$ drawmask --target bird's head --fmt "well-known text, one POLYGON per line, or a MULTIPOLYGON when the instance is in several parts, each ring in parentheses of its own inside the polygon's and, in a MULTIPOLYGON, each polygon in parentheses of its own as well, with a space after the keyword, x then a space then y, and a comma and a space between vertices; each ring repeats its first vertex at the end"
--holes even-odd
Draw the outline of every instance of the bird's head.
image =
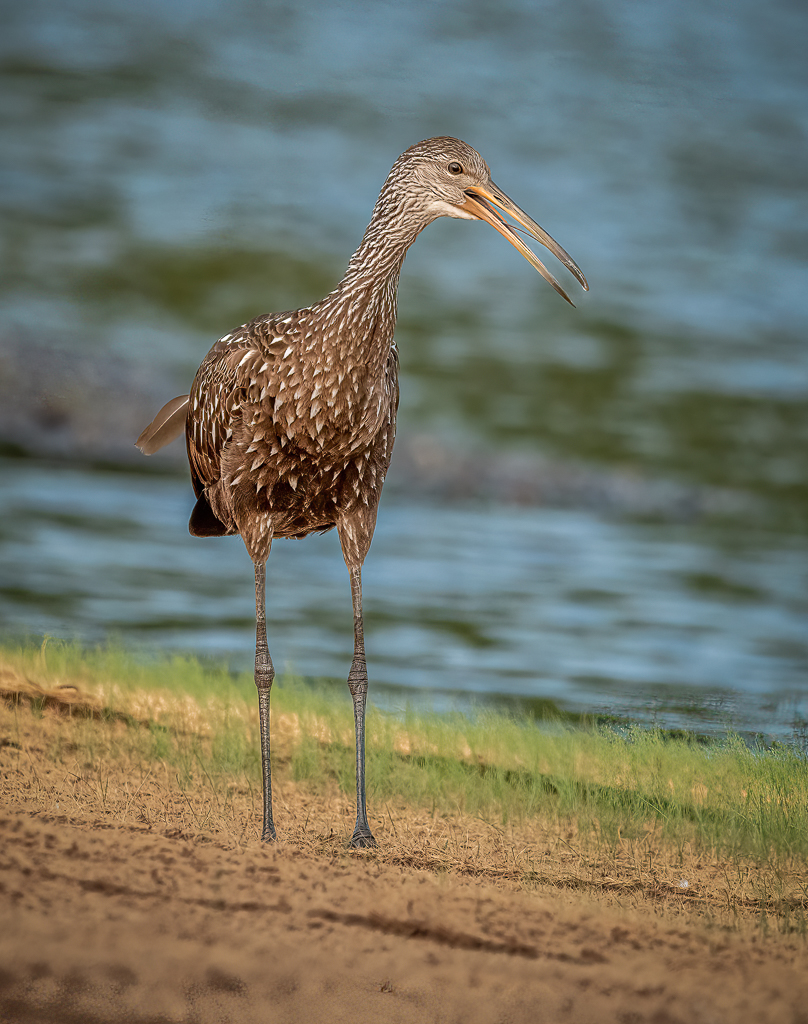
POLYGON ((578 280, 584 289, 588 291, 588 283, 577 264, 556 241, 512 201, 491 179, 489 167, 477 151, 462 141, 451 137, 437 137, 420 142, 403 153, 392 169, 387 184, 392 184, 406 196, 405 203, 415 203, 427 221, 443 216, 487 222, 508 240, 552 286, 562 297, 572 304, 566 293, 554 277, 520 237, 519 230, 536 239, 558 258, 578 280), (505 220, 498 211, 504 212, 516 222, 516 227, 505 220))

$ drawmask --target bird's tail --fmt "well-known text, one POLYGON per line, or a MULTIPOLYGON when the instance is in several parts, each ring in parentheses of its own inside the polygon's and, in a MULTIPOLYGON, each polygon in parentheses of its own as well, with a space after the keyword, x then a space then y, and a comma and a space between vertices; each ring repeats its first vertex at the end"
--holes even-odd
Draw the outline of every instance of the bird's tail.
POLYGON ((183 395, 173 399, 163 406, 154 419, 142 432, 135 443, 144 455, 151 455, 177 438, 183 430, 186 422, 189 395, 183 395))

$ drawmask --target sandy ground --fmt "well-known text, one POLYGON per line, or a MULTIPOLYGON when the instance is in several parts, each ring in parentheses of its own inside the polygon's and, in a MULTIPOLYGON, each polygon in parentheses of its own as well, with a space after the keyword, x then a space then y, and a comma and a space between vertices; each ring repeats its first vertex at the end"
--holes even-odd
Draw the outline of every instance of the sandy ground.
POLYGON ((7 810, 0 816, 2 937, 0 941, 0 1019, 4 1021, 91 1022, 225 1021, 556 1022, 795 1022, 808 1020, 808 961, 799 949, 749 936, 711 936, 697 927, 667 926, 653 919, 604 909, 593 903, 506 892, 491 886, 380 866, 359 856, 347 862, 302 856, 294 847, 226 849, 212 841, 143 827, 99 827, 99 822, 67 822, 7 810))
MULTIPOLYGON (((346 851, 343 840, 291 782, 279 784, 278 825, 285 838, 272 849, 255 839, 252 804, 246 805, 243 832, 221 824, 197 827, 188 795, 155 789, 148 771, 128 784, 80 766, 49 761, 39 734, 51 729, 50 743, 70 727, 17 712, 0 725, 0 1021, 77 1024, 125 1021, 134 1024, 232 1022, 520 1022, 736 1024, 808 1022, 808 954, 802 937, 765 934, 751 914, 731 929, 653 903, 639 907, 627 899, 524 886, 452 870, 418 870, 411 855, 397 863, 385 853, 346 851), (158 804, 167 809, 161 822, 154 812, 158 804), (316 831, 317 843, 302 839, 316 831)), ((442 839, 432 832, 429 849, 440 849, 458 824, 448 823, 442 839)), ((326 812, 345 818, 345 802, 326 812)))

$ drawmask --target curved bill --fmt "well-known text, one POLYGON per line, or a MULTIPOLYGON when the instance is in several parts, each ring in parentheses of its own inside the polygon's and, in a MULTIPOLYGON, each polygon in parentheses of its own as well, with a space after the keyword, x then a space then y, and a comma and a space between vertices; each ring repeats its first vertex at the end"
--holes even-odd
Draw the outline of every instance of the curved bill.
POLYGON ((518 230, 498 214, 495 207, 505 212, 517 222, 525 232, 541 243, 561 261, 577 279, 585 290, 590 290, 585 276, 575 262, 553 238, 529 217, 504 193, 491 180, 485 186, 479 185, 470 186, 466 191, 467 199, 461 208, 488 223, 508 240, 568 303, 574 305, 557 280, 518 235, 518 230))

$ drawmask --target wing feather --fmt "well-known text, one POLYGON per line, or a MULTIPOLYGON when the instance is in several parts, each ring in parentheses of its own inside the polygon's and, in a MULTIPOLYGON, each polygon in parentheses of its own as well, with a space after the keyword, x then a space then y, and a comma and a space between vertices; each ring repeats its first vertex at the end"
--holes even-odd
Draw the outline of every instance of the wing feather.
POLYGON ((232 436, 235 418, 241 416, 241 407, 247 401, 255 404, 259 401, 262 388, 272 374, 274 355, 258 337, 245 331, 243 335, 230 336, 215 344, 200 367, 191 390, 187 430, 189 455, 192 469, 204 486, 215 484, 221 478, 221 460, 223 450, 232 436))

